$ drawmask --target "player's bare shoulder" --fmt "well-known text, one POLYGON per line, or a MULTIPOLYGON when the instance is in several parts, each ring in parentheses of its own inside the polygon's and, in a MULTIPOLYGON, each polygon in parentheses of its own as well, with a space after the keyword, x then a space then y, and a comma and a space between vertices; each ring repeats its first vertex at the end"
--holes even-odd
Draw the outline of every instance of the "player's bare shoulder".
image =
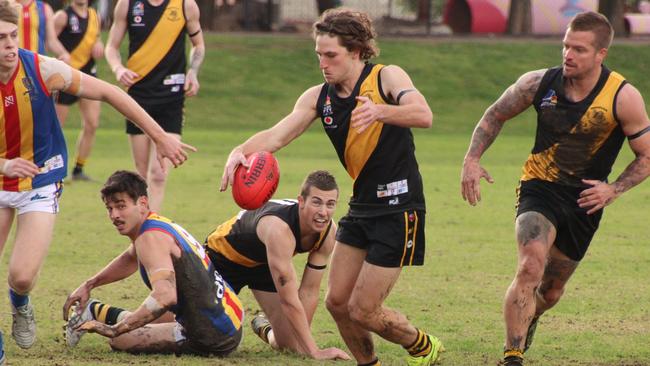
POLYGON ((514 84, 515 91, 518 95, 529 103, 532 103, 532 101, 539 88, 542 79, 547 70, 548 69, 542 69, 538 70, 530 71, 520 76, 518 80, 514 84))

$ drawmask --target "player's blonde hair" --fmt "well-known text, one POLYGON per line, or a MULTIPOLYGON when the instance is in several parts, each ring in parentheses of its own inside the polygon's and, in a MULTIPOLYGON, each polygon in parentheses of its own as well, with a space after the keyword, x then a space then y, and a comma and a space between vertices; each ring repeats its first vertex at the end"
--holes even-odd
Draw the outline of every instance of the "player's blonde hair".
POLYGON ((0 21, 3 21, 17 25, 19 20, 18 17, 18 13, 16 9, 16 3, 12 1, 8 0, 0 0, 0 21))
POLYGON ((325 34, 338 37, 339 43, 349 51, 359 51, 361 60, 366 61, 379 55, 379 50, 375 42, 376 34, 369 16, 365 13, 345 8, 335 8, 326 10, 321 16, 320 19, 313 24, 313 37, 325 34))

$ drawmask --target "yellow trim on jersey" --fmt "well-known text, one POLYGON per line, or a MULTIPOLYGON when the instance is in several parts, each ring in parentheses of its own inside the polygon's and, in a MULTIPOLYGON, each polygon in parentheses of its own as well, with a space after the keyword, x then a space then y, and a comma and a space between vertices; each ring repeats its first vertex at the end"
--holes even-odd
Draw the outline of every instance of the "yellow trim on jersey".
POLYGON ((225 286, 225 290, 226 294, 225 293, 224 298, 222 301, 223 307, 226 314, 230 319, 233 325, 237 329, 241 329, 241 319, 237 315, 237 313, 231 305, 226 301, 226 297, 232 301, 239 310, 243 317, 244 310, 241 302, 236 294, 227 286, 225 286))
POLYGON ((127 62, 126 67, 139 75, 133 82, 137 82, 150 73, 161 61, 169 51, 185 26, 185 21, 183 7, 183 0, 170 0, 161 17, 151 33, 137 51, 133 53, 127 62))
POLYGON ((99 24, 97 15, 94 9, 89 7, 88 10, 88 23, 86 31, 83 37, 79 43, 70 53, 70 65, 76 69, 80 69, 90 61, 93 47, 96 42, 99 35, 99 24))
POLYGON ((207 241, 207 246, 213 250, 221 254, 229 260, 246 267, 254 267, 263 264, 253 260, 236 251, 230 243, 225 238, 230 232, 233 226, 237 221, 239 217, 235 216, 226 222, 218 226, 216 230, 209 235, 207 241))
POLYGON ((403 255, 400 261, 400 266, 404 266, 404 260, 406 256, 407 247, 408 239, 408 213, 404 212, 405 235, 405 237, 403 247, 403 255))
MULTIPOLYGON (((14 92, 17 99, 16 103, 18 111, 18 117, 20 121, 20 132, 21 136, 20 147, 20 157, 32 161, 34 157, 34 148, 33 144, 34 132, 34 126, 35 122, 33 118, 32 109, 32 103, 30 97, 30 93, 23 81, 27 75, 22 62, 19 62, 19 69, 13 84, 14 88, 14 92)), ((23 191, 32 189, 32 178, 27 177, 19 180, 18 190, 23 191)), ((32 80, 33 83, 39 82, 36 80, 32 80)))
POLYGON ((329 232, 331 228, 332 224, 332 220, 331 219, 326 229, 321 232, 317 241, 313 246, 310 252, 314 252, 319 250, 325 238, 329 232))
MULTIPOLYGON (((374 121, 366 130, 361 133, 351 127, 348 130, 345 149, 345 165, 348 173, 354 180, 358 177, 365 164, 376 147, 383 127, 383 123, 379 121, 374 121)), ((360 86, 359 96, 364 96, 369 98, 376 104, 386 104, 380 94, 378 82, 378 73, 384 66, 377 63, 360 86)), ((356 102, 358 107, 363 102, 356 102)))
MULTIPOLYGON (((412 265, 415 251, 416 251, 416 247, 417 239, 416 241, 418 224, 419 217, 418 219, 417 211, 413 211, 414 218, 413 227, 412 240, 411 255, 409 263, 409 265, 412 265)), ((407 233, 408 235, 408 230, 407 233)))

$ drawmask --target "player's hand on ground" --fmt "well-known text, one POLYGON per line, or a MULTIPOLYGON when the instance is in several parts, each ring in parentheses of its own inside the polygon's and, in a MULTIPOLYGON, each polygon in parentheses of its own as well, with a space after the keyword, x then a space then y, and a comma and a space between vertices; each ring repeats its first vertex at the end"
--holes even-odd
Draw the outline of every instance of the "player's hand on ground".
POLYGON ((78 304, 77 309, 82 310, 84 309, 89 299, 90 295, 90 290, 84 283, 77 288, 74 292, 69 295, 65 302, 63 306, 63 318, 66 322, 69 317, 69 310, 72 305, 78 304))
POLYGON ((90 333, 95 333, 111 338, 116 337, 117 333, 114 327, 94 320, 84 322, 84 323, 75 329, 78 330, 84 330, 90 333))
POLYGON ((477 204, 481 200, 480 187, 480 179, 483 178, 491 184, 495 181, 484 168, 480 166, 478 160, 474 160, 466 159, 463 165, 461 176, 461 191, 463 199, 473 206, 477 204))
POLYGON ((180 166, 188 157, 188 151, 197 152, 196 148, 188 144, 182 142, 182 141, 170 134, 165 133, 163 138, 156 142, 156 148, 157 158, 164 172, 166 172, 166 165, 164 161, 165 157, 170 160, 174 167, 180 166))
POLYGON ((613 185, 597 180, 590 180, 582 179, 583 183, 592 186, 584 190, 580 193, 580 197, 577 202, 580 208, 588 209, 587 214, 592 214, 603 208, 613 202, 619 195, 613 185))
POLYGON ((234 173, 238 166, 242 165, 247 168, 249 167, 248 161, 243 153, 237 148, 231 152, 229 156, 224 169, 221 182, 220 191, 225 191, 228 187, 232 185, 234 178, 234 173))
POLYGON ((33 177, 39 173, 39 169, 37 165, 30 161, 22 158, 13 158, 15 159, 6 160, 4 164, 0 168, 0 173, 5 176, 11 178, 18 178, 33 177))
POLYGON ((138 74, 127 68, 123 66, 118 66, 115 71, 115 76, 118 82, 120 82, 123 86, 128 87, 132 86, 137 78, 138 78, 138 74))
POLYGON ((313 356, 314 359, 321 360, 351 360, 350 356, 344 351, 334 347, 330 347, 332 348, 327 348, 318 350, 313 356))
POLYGON ((356 130, 357 133, 361 133, 366 130, 369 126, 380 118, 380 107, 373 102, 370 98, 363 96, 356 97, 359 104, 352 112, 351 123, 351 127, 356 130))
POLYGON ((191 70, 188 70, 186 74, 184 88, 186 98, 187 97, 191 97, 197 95, 200 87, 197 77, 194 71, 190 69, 191 70))

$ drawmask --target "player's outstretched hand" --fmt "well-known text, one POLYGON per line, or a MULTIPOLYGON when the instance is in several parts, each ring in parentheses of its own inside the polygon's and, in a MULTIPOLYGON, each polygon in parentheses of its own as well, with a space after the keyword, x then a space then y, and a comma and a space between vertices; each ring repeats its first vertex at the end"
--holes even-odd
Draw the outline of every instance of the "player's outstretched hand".
POLYGON ((117 334, 115 327, 93 320, 82 323, 76 330, 84 330, 90 333, 96 333, 110 338, 114 338, 117 334))
POLYGON ((474 206, 481 200, 480 187, 480 179, 483 178, 490 183, 495 181, 484 168, 480 166, 478 160, 466 159, 464 162, 461 174, 461 192, 463 199, 473 206, 474 206))
POLYGON ((169 133, 165 133, 163 138, 156 142, 156 148, 157 158, 163 170, 166 171, 166 166, 164 162, 165 158, 169 159, 174 166, 177 167, 183 163, 188 157, 188 151, 197 152, 196 148, 188 144, 184 143, 169 133))
POLYGON ((350 356, 344 351, 334 347, 330 347, 332 348, 327 348, 319 350, 313 355, 313 358, 319 360, 351 360, 350 356))
POLYGON ((234 179, 234 173, 238 166, 242 165, 247 168, 249 167, 248 161, 244 155, 239 148, 235 148, 230 154, 226 163, 223 173, 221 182, 220 191, 224 191, 227 190, 228 186, 232 186, 234 179))
POLYGON ((90 295, 90 291, 88 287, 84 283, 77 288, 73 293, 69 295, 65 302, 63 306, 63 319, 68 322, 70 308, 73 304, 78 303, 77 309, 82 310, 84 309, 89 299, 90 295))
POLYGON ((580 208, 588 209, 587 214, 592 214, 612 203, 619 195, 613 185, 597 180, 589 180, 583 179, 582 182, 592 187, 583 190, 580 194, 580 197, 577 202, 580 208))
POLYGON ((39 169, 37 165, 30 161, 22 158, 13 158, 15 159, 6 160, 4 164, 0 168, 0 173, 5 176, 11 178, 20 178, 33 177, 39 173, 39 169))

